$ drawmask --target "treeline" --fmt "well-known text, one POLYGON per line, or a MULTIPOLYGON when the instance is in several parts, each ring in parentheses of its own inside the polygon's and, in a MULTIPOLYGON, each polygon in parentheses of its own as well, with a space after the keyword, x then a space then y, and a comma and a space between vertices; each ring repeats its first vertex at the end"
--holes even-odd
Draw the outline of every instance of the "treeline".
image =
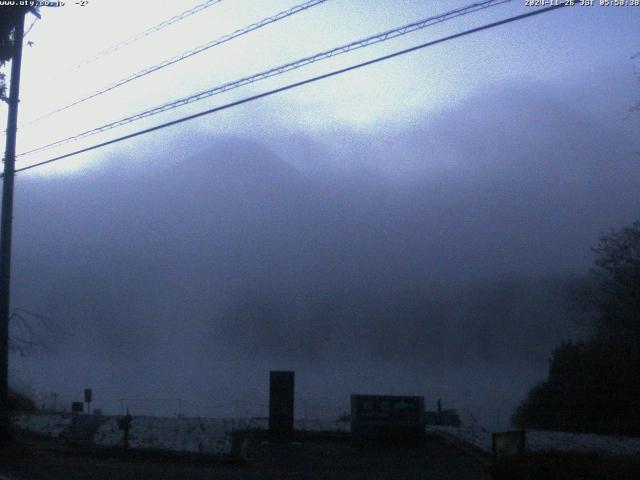
POLYGON ((580 343, 565 342, 555 349, 551 358, 548 378, 533 388, 514 413, 513 422, 517 427, 565 431, 609 434, 640 435, 640 225, 639 221, 630 226, 601 237, 597 246, 593 249, 597 256, 592 287, 581 296, 581 306, 592 313, 593 333, 589 339, 580 343))
POLYGON ((11 413, 33 413, 37 411, 37 408, 35 402, 25 394, 18 392, 10 388, 8 393, 9 411, 11 413))

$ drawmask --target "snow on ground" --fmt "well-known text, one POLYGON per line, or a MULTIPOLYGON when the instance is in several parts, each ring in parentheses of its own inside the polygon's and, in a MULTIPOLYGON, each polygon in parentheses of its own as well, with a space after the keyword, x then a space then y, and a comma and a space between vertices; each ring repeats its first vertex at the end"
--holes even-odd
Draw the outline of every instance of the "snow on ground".
MULTIPOLYGON (((225 455, 231 453, 231 432, 235 430, 244 430, 248 428, 263 430, 268 429, 268 418, 236 419, 189 418, 181 417, 145 417, 141 416, 132 418, 129 436, 129 444, 131 448, 148 449, 162 449, 183 452, 204 453, 218 455, 225 455)), ((56 437, 70 430, 73 422, 73 416, 69 414, 37 414, 14 416, 14 425, 17 427, 56 437)), ((93 443, 103 446, 120 446, 123 441, 123 432, 119 427, 117 417, 106 416, 102 418, 102 423, 93 437, 93 443)), ((348 430, 348 424, 317 420, 296 420, 295 425, 296 430, 317 431, 329 431, 348 430)))
MULTIPOLYGON (((163 449, 184 452, 206 453, 219 455, 231 453, 231 432, 236 425, 230 420, 195 418, 165 417, 133 417, 129 437, 129 444, 131 448, 140 448, 163 449)), ((107 420, 98 430, 94 437, 94 443, 105 446, 116 446, 122 444, 123 432, 118 426, 117 419, 112 417, 107 420)))
POLYGON ((483 450, 491 452, 492 450, 492 439, 491 432, 481 427, 474 425, 464 425, 460 427, 436 426, 427 426, 426 429, 428 433, 443 433, 451 435, 475 446, 483 450))
POLYGON ((300 431, 313 431, 336 432, 334 431, 346 432, 350 431, 350 422, 340 422, 333 420, 307 420, 302 419, 294 421, 294 429, 300 431))
MULTIPOLYGON (((268 428, 268 418, 242 419, 244 420, 175 417, 133 417, 129 438, 131 448, 147 448, 221 455, 231 453, 231 432, 235 430, 268 428)), ((640 453, 640 438, 586 434, 582 434, 529 430, 526 434, 527 450, 534 451, 556 450, 561 451, 586 451, 617 455, 624 455, 640 453)), ((28 415, 16 415, 13 419, 15 426, 54 437, 58 437, 71 428, 73 417, 68 414, 48 414, 28 415)), ((492 434, 487 430, 475 424, 459 427, 427 426, 427 432, 449 434, 488 452, 492 451, 492 434)), ((118 426, 117 417, 103 417, 104 421, 93 438, 94 443, 105 446, 121 445, 123 432, 118 426)), ((295 420, 295 430, 318 431, 349 431, 349 424, 344 422, 312 420, 295 420)))
MULTIPOLYGON (((131 448, 141 448, 164 449, 176 451, 214 454, 221 455, 231 453, 231 432, 235 429, 246 428, 247 421, 223 419, 187 418, 173 417, 134 417, 131 424, 129 442, 131 448)), ((68 414, 39 414, 35 415, 17 415, 12 419, 16 427, 55 437, 59 437, 64 433, 70 430, 73 422, 73 417, 68 414)), ((93 442, 98 445, 109 446, 122 445, 123 433, 118 426, 117 417, 106 417, 93 438, 93 442)))
MULTIPOLYGON (((294 420, 294 430, 299 431, 328 432, 334 432, 338 431, 343 432, 348 432, 350 429, 350 422, 339 422, 334 420, 302 419, 294 420)), ((267 430, 269 427, 269 419, 266 417, 255 417, 248 420, 246 428, 258 430, 267 430)))
MULTIPOLYGON (((526 430, 526 448, 530 451, 548 451, 546 450, 592 452, 610 455, 628 455, 640 453, 640 438, 605 435, 569 433, 533 430, 526 430)), ((428 426, 427 430, 435 433, 442 432, 454 436, 479 448, 488 452, 492 452, 492 433, 478 426, 449 427, 439 426, 428 426)))
POLYGON ((533 430, 526 433, 526 442, 528 449, 533 451, 550 450, 566 450, 571 449, 581 451, 588 451, 616 455, 630 455, 640 453, 640 438, 589 434, 580 434, 559 432, 537 431, 533 430))
POLYGON ((38 415, 21 414, 13 416, 13 423, 16 427, 31 431, 35 431, 42 434, 54 437, 58 437, 71 426, 72 419, 69 415, 61 414, 48 414, 38 415))

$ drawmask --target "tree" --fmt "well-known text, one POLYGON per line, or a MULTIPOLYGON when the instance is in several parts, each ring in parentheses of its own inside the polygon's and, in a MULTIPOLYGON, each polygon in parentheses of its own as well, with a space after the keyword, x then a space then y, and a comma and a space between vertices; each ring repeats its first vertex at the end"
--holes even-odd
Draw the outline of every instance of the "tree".
POLYGON ((31 312, 19 307, 14 309, 10 317, 10 323, 9 348, 12 353, 17 354, 23 357, 39 351, 52 351, 52 345, 58 343, 69 334, 60 323, 44 315, 31 312))
POLYGON ((587 341, 578 343, 564 342, 553 351, 547 380, 533 387, 517 409, 512 419, 518 427, 583 432, 640 435, 640 370, 640 352, 637 345, 640 340, 640 220, 630 225, 602 236, 593 250, 596 256, 590 300, 596 317, 593 334, 587 341))
MULTIPOLYGON (((11 60, 13 55, 14 33, 16 23, 25 13, 32 13, 39 16, 37 7, 27 6, 3 6, 0 9, 0 66, 1 69, 7 61, 11 60)), ((4 73, 0 72, 0 99, 6 100, 6 90, 5 77, 4 73)))
POLYGON ((597 282, 597 290, 599 294, 596 298, 597 306, 599 312, 598 325, 599 329, 598 334, 604 336, 609 336, 635 343, 640 340, 640 221, 636 221, 631 225, 616 231, 612 230, 608 235, 603 235, 593 250, 597 254, 596 263, 597 268, 594 272, 597 282))
POLYGON ((577 343, 566 342, 556 348, 552 355, 548 378, 531 389, 526 398, 518 407, 512 419, 514 424, 522 428, 579 432, 636 435, 640 434, 640 417, 637 407, 640 402, 640 392, 638 378, 638 357, 625 349, 617 342, 613 340, 591 339, 590 341, 577 343))
POLYGON ((9 402, 9 411, 13 413, 35 413, 37 409, 35 402, 27 395, 23 393, 10 389, 8 394, 9 402))

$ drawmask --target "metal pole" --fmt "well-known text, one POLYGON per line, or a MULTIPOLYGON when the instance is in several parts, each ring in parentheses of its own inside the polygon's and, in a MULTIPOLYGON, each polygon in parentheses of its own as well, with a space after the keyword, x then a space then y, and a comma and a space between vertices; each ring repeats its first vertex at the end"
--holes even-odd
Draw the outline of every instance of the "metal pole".
POLYGON ((24 21, 26 12, 21 12, 17 19, 14 32, 14 50, 11 63, 10 93, 6 136, 2 200, 2 208, 0 224, 0 437, 7 440, 10 436, 10 431, 8 405, 8 372, 9 350, 8 342, 10 306, 10 271, 12 226, 15 162, 16 140, 22 46, 24 33, 24 21))

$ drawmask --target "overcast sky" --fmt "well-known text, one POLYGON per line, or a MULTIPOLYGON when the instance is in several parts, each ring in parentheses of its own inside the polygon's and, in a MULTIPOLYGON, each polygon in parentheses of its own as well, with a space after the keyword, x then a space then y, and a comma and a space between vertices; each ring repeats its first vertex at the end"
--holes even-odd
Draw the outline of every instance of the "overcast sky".
MULTIPOLYGON (((567 298, 594 261, 589 248, 602 233, 637 219, 640 118, 628 111, 640 95, 632 56, 640 50, 640 7, 569 7, 442 44, 334 78, 19 174, 16 183, 13 305, 50 316, 63 326, 52 352, 12 358, 13 382, 42 394, 78 395, 85 386, 93 386, 108 410, 123 396, 149 399, 134 406, 142 413, 176 413, 171 399, 185 398, 199 414, 229 414, 237 399, 252 413, 263 413, 269 368, 290 368, 298 371, 297 397, 326 415, 347 407, 349 392, 423 394, 430 406, 442 395, 448 405, 502 426, 530 385, 544 376, 550 351, 557 342, 585 331, 573 319, 567 298)), ((213 86, 401 25, 466 5, 464 1, 361 1, 331 0, 29 126, 28 121, 134 72, 292 6, 292 1, 227 0, 78 69, 74 66, 100 51, 196 4, 191 0, 169 2, 89 0, 88 5, 45 9, 26 38, 21 93, 18 151, 23 151, 213 86)), ((58 149, 19 158, 18 167, 152 125, 529 10, 522 1, 513 1, 214 97, 58 149)))

